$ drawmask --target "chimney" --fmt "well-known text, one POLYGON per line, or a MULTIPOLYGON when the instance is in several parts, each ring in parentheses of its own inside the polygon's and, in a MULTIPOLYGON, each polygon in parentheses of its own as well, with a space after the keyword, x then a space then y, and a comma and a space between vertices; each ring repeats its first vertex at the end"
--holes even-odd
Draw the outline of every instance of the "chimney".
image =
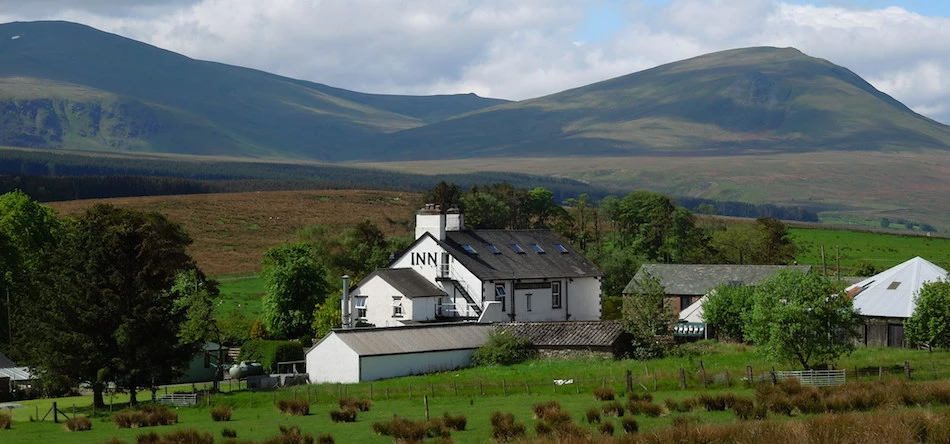
POLYGON ((461 231, 465 229, 464 226, 463 214, 457 207, 453 207, 446 211, 446 231, 461 231))
POLYGON ((342 276, 343 282, 343 294, 341 300, 341 320, 342 328, 347 329, 352 329, 350 303, 350 290, 349 286, 350 282, 350 277, 347 275, 342 276))
POLYGON ((429 203, 417 212, 416 221, 415 238, 418 239, 426 233, 431 233, 437 239, 441 241, 445 241, 446 221, 446 216, 442 214, 438 205, 429 203))

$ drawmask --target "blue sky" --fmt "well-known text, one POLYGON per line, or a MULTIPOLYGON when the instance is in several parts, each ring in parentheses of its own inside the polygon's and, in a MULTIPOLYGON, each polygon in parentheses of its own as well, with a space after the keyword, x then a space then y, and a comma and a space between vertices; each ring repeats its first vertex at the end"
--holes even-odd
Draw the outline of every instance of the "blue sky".
POLYGON ((65 20, 82 23, 196 58, 238 65, 362 92, 405 94, 475 93, 484 96, 518 100, 546 95, 711 52, 751 46, 791 47, 850 69, 881 90, 926 116, 950 124, 950 1, 803 0, 266 0, 0 0, 0 23, 17 20, 65 20))

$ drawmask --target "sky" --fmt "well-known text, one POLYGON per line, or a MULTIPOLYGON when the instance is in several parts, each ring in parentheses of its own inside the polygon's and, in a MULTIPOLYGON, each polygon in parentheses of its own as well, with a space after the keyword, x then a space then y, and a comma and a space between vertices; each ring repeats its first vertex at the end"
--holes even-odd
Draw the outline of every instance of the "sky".
POLYGON ((925 116, 950 124, 950 1, 939 0, 461 0, 0 0, 0 22, 40 20, 66 20, 85 24, 196 58, 248 67, 361 92, 429 95, 473 92, 481 96, 518 100, 546 95, 719 50, 756 46, 794 47, 811 56, 823 58, 854 71, 875 86, 925 116))

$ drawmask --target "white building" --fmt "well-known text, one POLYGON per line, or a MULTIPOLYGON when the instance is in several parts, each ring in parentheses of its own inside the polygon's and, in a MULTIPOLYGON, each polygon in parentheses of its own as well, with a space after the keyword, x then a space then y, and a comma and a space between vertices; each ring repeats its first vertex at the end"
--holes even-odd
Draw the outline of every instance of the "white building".
POLYGON ((501 319, 486 319, 490 321, 536 321, 599 320, 601 311, 601 280, 603 272, 579 253, 573 250, 565 240, 551 230, 465 230, 462 214, 456 211, 442 215, 437 207, 429 205, 416 215, 416 241, 386 268, 377 270, 365 278, 350 293, 350 310, 354 321, 363 321, 379 327, 402 326, 419 322, 478 319, 493 300, 500 305, 501 319))
POLYGON ((367 328, 334 330, 311 348, 306 355, 308 375, 311 383, 352 383, 447 370, 469 366, 475 350, 483 345, 493 327, 488 324, 468 323, 418 325, 395 329, 389 328, 367 328))

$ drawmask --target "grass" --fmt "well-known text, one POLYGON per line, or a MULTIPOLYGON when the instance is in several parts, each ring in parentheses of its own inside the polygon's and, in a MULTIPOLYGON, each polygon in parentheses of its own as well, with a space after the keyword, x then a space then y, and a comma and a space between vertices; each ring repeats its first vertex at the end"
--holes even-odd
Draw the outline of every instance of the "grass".
POLYGON ((264 280, 256 275, 245 275, 243 276, 218 277, 219 289, 221 296, 216 315, 220 318, 230 313, 241 313, 252 319, 259 319, 261 314, 261 299, 265 293, 264 280))
POLYGON ((946 269, 950 269, 950 239, 934 237, 878 233, 867 231, 852 231, 816 228, 790 228, 790 232, 795 243, 801 250, 796 258, 800 264, 821 266, 821 250, 824 246, 825 259, 829 272, 833 274, 837 262, 836 255, 840 255, 840 265, 843 275, 848 275, 851 269, 863 262, 870 263, 879 272, 917 256, 922 257, 946 269))

